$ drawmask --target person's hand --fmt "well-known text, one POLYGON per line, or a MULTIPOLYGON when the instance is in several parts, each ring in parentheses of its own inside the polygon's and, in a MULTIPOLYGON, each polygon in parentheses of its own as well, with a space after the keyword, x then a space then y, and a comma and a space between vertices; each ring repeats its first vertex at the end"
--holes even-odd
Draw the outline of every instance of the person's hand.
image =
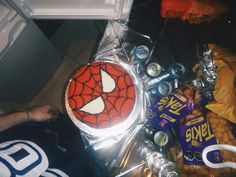
POLYGON ((27 111, 29 120, 36 121, 36 122, 40 122, 53 120, 58 117, 59 111, 57 109, 48 105, 44 105, 42 106, 37 106, 32 108, 27 111))

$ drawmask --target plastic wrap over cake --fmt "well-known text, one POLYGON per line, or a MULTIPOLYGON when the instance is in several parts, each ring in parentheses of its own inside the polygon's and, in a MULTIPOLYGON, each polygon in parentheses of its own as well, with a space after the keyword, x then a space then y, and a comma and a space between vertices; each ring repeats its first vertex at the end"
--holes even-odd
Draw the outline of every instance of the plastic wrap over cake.
MULTIPOLYGON (((95 56, 95 60, 106 59, 111 60, 109 59, 116 60, 121 60, 130 64, 132 52, 133 49, 140 45, 146 45, 148 48, 153 50, 154 45, 153 42, 150 37, 146 35, 133 30, 129 28, 128 27, 125 23, 114 21, 109 21, 105 29, 105 31, 103 37, 100 42, 97 52, 95 56)), ((149 52, 152 53, 152 51, 149 52)))
POLYGON ((111 55, 115 52, 116 53, 121 52, 122 49, 120 45, 124 45, 122 44, 121 43, 121 38, 125 38, 123 37, 127 34, 128 28, 125 24, 114 21, 109 21, 107 25, 102 39, 100 42, 96 55, 98 59, 100 59, 102 55, 103 56, 107 57, 110 53, 111 55))
POLYGON ((139 82, 129 65, 122 62, 117 62, 110 60, 100 60, 102 59, 86 64, 77 70, 75 72, 71 78, 67 87, 66 94, 66 108, 69 115, 75 125, 84 133, 88 136, 90 141, 97 141, 106 138, 111 138, 112 141, 116 141, 123 136, 125 132, 135 124, 137 124, 141 108, 143 104, 141 87, 139 86, 139 82))

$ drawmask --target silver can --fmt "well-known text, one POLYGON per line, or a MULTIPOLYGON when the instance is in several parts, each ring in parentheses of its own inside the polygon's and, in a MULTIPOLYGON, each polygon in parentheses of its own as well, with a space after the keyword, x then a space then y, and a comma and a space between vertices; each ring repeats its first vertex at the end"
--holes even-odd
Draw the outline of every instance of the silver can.
POLYGON ((142 63, 146 61, 148 59, 149 55, 150 51, 149 53, 149 49, 148 47, 144 45, 142 45, 135 47, 131 52, 131 60, 136 63, 142 63))
POLYGON ((169 141, 169 136, 166 132, 159 130, 156 129, 152 127, 148 124, 143 127, 142 132, 145 138, 146 138, 154 142, 156 145, 164 147, 165 146, 166 146, 169 141))
POLYGON ((173 88, 171 84, 172 83, 166 82, 161 82, 159 83, 154 86, 153 87, 151 90, 151 94, 161 96, 159 97, 163 97, 167 96, 172 92, 173 88))
POLYGON ((167 159, 165 155, 161 153, 156 151, 156 147, 155 146, 152 142, 148 141, 144 141, 142 146, 141 144, 139 149, 141 157, 145 161, 150 169, 159 177, 179 177, 180 175, 178 170, 176 164, 167 159))
POLYGON ((156 84, 166 80, 172 80, 181 78, 184 74, 185 72, 185 68, 182 64, 176 63, 168 67, 166 71, 162 73, 157 77, 153 78, 149 80, 144 83, 145 88, 147 89, 152 87, 156 84))
POLYGON ((152 63, 148 64, 148 65, 146 69, 147 75, 150 77, 156 77, 160 74, 162 69, 160 65, 157 63, 152 63))
POLYGON ((155 133, 154 137, 154 141, 156 145, 164 147, 165 146, 166 146, 169 140, 169 138, 166 132, 162 131, 159 131, 155 133))

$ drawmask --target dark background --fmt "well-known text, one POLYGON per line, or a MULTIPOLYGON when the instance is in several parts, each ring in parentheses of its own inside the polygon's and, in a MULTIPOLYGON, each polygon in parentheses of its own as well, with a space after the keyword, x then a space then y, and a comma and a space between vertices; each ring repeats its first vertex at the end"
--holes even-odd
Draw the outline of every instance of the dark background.
MULTIPOLYGON (((187 75, 191 78, 192 75, 191 70, 192 66, 198 61, 197 54, 197 46, 207 43, 214 43, 230 49, 235 50, 236 34, 236 0, 225 0, 221 2, 227 5, 229 9, 227 13, 210 23, 205 22, 198 24, 189 24, 188 22, 184 22, 179 19, 163 19, 160 15, 160 8, 161 0, 135 0, 132 8, 128 25, 131 28, 137 31, 150 36, 155 43, 156 47, 153 55, 150 61, 155 61, 165 67, 172 63, 177 62, 183 63, 187 69, 187 75)), ((49 39, 64 21, 62 20, 35 20, 35 21, 49 39)), ((97 43, 98 44, 102 36, 106 23, 107 22, 99 19, 96 23, 97 29, 99 32, 97 43)), ((92 56, 96 51, 96 46, 91 55, 92 56)))

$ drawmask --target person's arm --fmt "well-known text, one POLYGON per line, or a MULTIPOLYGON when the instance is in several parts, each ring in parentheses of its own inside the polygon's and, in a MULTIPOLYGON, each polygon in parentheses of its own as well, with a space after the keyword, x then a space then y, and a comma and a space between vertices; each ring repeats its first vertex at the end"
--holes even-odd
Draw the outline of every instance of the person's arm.
POLYGON ((57 109, 47 105, 43 106, 40 106, 34 107, 26 111, 20 112, 16 112, 8 114, 0 115, 0 132, 1 132, 16 125, 29 121, 33 121, 40 122, 47 121, 53 119, 54 119, 57 117, 58 113, 57 109))

